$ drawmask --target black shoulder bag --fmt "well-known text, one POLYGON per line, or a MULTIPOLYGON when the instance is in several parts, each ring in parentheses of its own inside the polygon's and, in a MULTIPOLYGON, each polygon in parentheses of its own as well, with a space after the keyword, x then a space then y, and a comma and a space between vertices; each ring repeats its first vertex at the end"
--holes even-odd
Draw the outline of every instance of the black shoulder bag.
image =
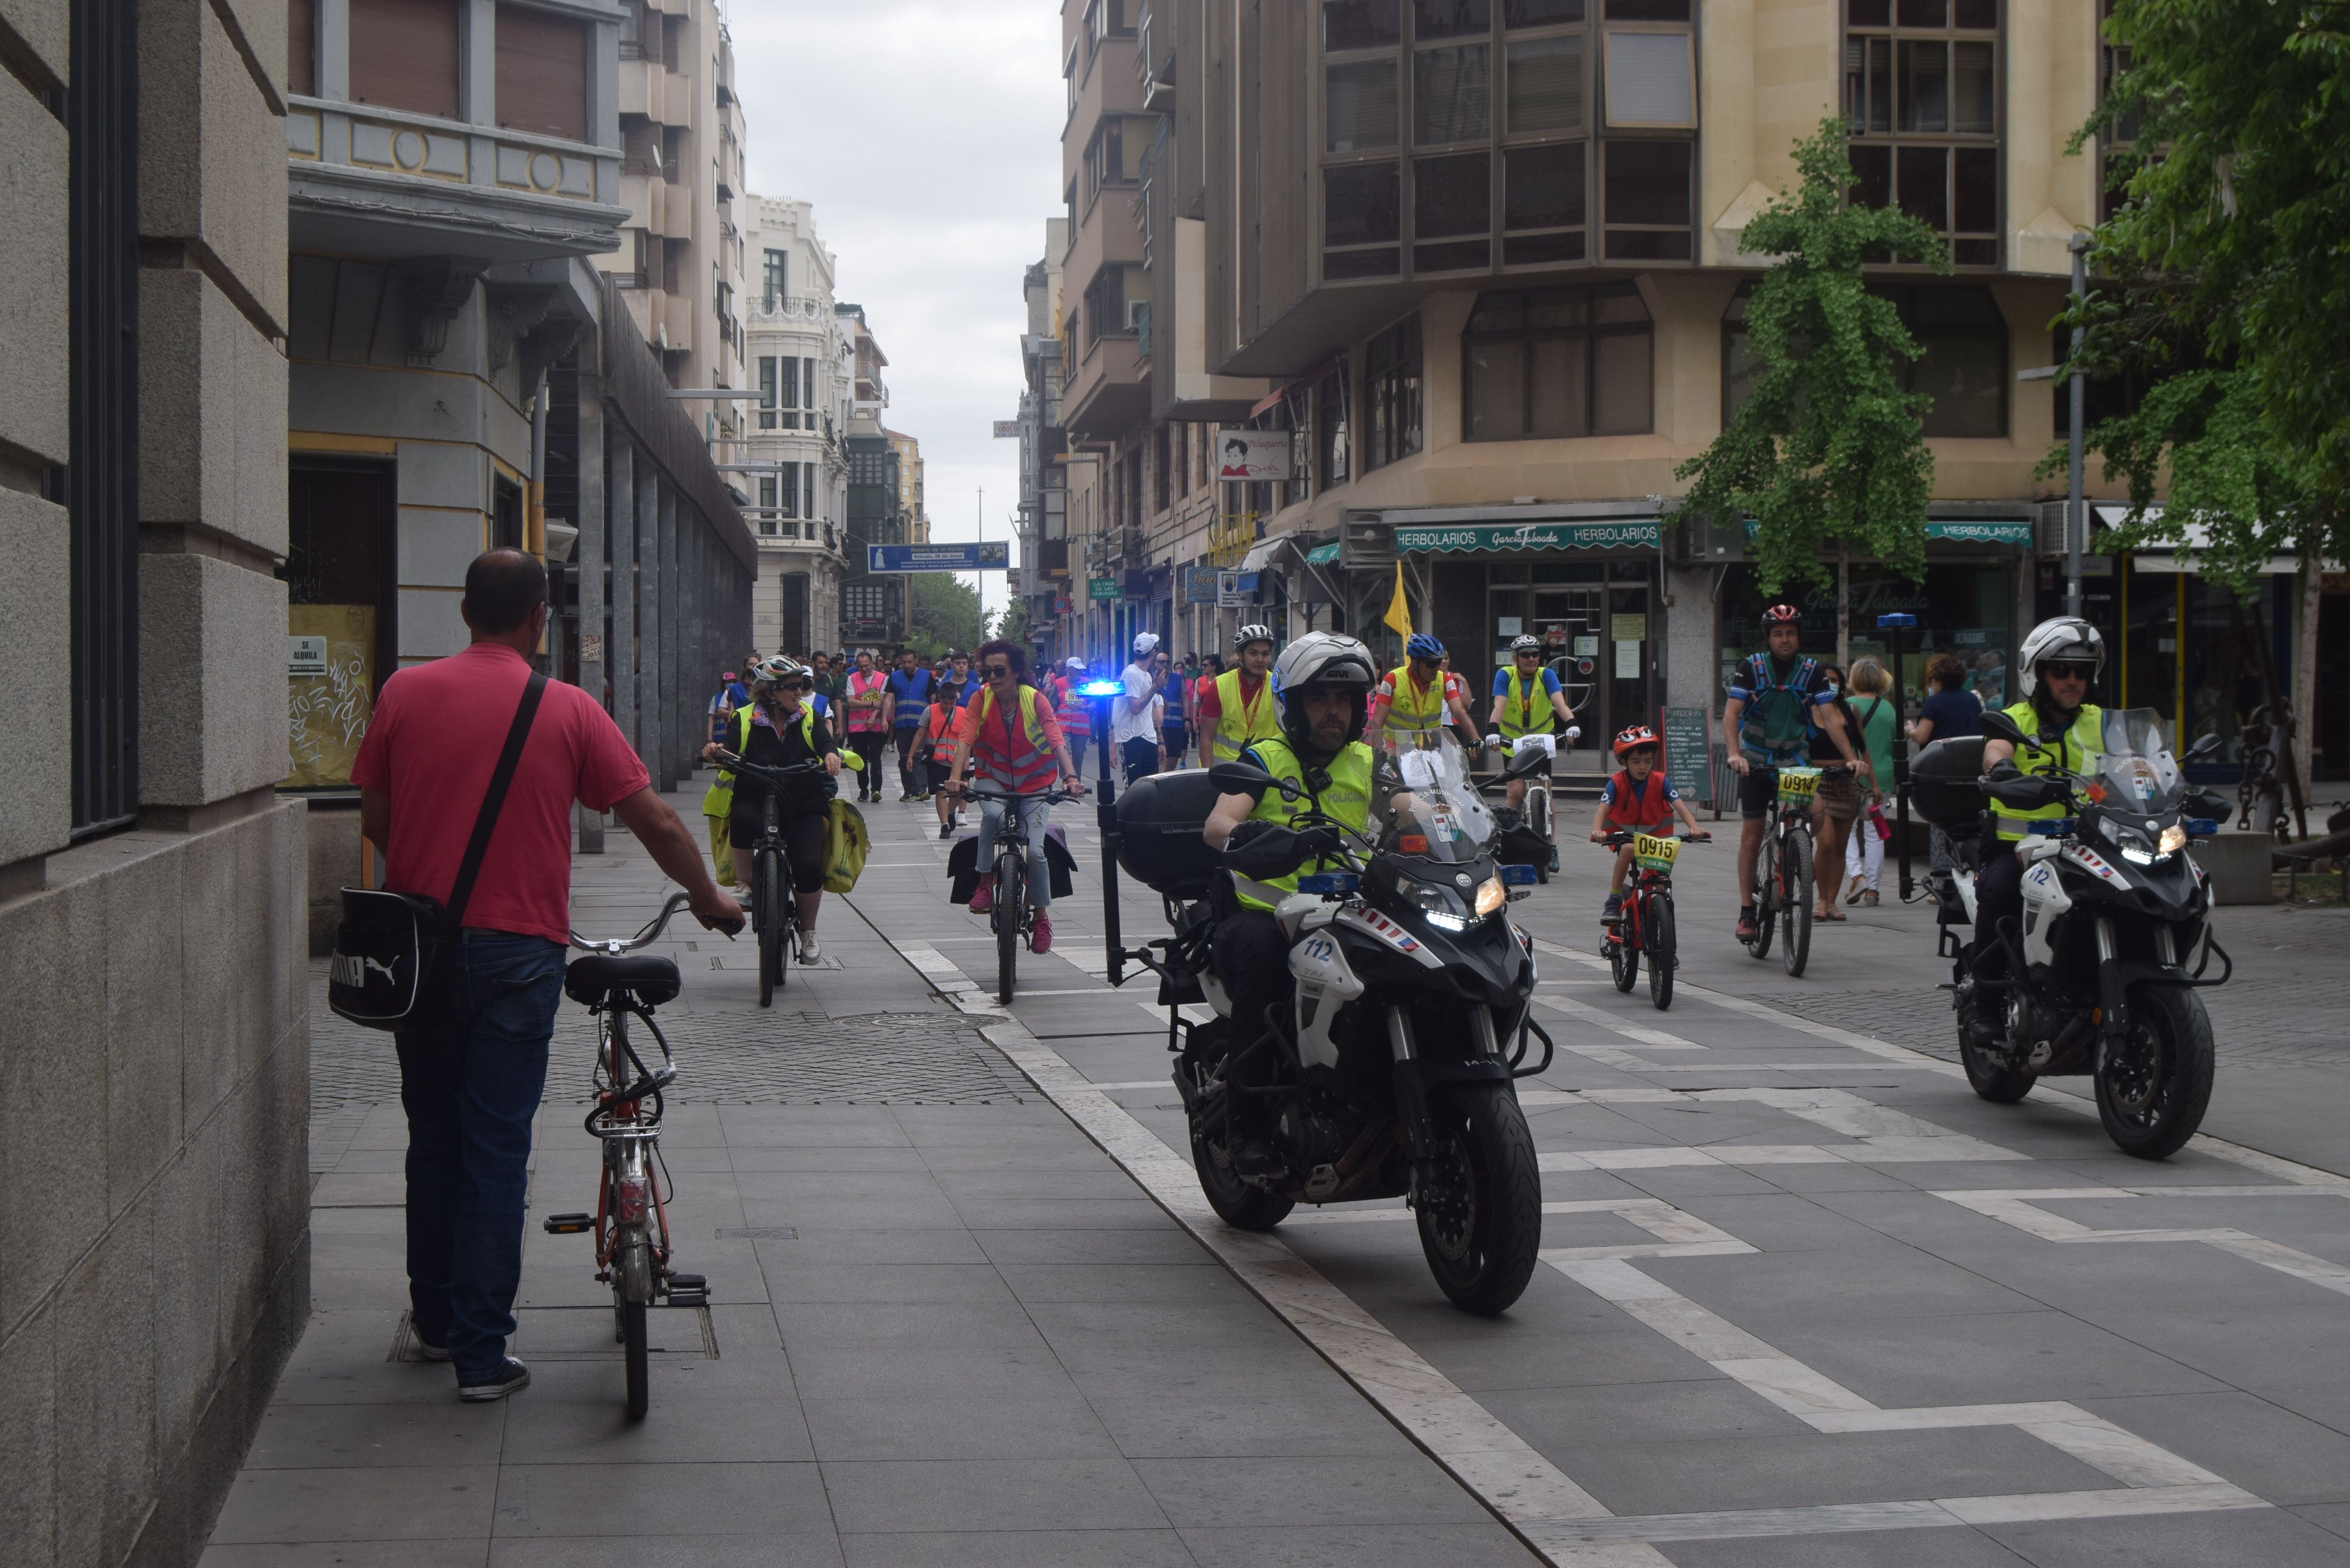
POLYGON ((546 684, 546 676, 534 671, 529 677, 484 796, 446 908, 428 896, 344 887, 342 915, 330 963, 328 998, 331 1011, 350 1023, 384 1031, 417 1027, 444 1016, 452 999, 447 952, 458 940, 462 919, 546 684))

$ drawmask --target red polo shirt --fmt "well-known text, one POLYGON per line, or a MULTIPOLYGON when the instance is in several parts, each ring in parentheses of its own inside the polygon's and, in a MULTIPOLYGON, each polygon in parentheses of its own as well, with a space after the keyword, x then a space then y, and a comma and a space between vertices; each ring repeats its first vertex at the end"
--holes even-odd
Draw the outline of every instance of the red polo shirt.
MULTIPOLYGON (((389 794, 390 815, 381 885, 392 890, 422 894, 446 902, 530 670, 523 658, 503 644, 475 643, 454 656, 398 671, 387 680, 351 772, 353 784, 389 794)), ((463 926, 537 936, 559 942, 567 940, 572 804, 576 799, 599 813, 649 785, 649 774, 608 715, 580 689, 552 680, 547 684, 464 914, 463 926)))

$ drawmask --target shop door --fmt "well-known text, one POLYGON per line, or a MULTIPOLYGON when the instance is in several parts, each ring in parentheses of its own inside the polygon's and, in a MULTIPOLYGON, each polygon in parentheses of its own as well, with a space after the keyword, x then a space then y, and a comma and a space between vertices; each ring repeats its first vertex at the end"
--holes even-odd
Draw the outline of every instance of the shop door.
POLYGON ((1577 749, 1588 750, 1603 743, 1594 715, 1594 701, 1603 701, 1606 589, 1596 584, 1589 586, 1535 588, 1533 632, 1545 642, 1545 662, 1557 674, 1564 693, 1584 732, 1577 749))
POLYGON ((289 556, 280 574, 288 589, 289 770, 282 784, 296 788, 345 788, 378 691, 394 666, 394 474, 390 463, 298 458, 289 471, 289 556))
POLYGON ((1602 730, 1608 741, 1623 728, 1638 723, 1657 723, 1650 686, 1650 639, 1655 628, 1651 623, 1649 587, 1641 586, 1616 586, 1609 589, 1609 618, 1606 630, 1605 715, 1602 730))

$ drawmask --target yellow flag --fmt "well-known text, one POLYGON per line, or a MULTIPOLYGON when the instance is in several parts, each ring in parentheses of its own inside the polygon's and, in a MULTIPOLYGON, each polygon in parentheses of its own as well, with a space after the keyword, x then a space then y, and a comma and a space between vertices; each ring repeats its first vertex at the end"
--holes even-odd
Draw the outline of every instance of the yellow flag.
POLYGON ((1396 576, 1393 595, 1384 618, 1385 623, 1399 636, 1408 639, 1413 631, 1402 566, 1399 559, 1396 566, 1396 576))

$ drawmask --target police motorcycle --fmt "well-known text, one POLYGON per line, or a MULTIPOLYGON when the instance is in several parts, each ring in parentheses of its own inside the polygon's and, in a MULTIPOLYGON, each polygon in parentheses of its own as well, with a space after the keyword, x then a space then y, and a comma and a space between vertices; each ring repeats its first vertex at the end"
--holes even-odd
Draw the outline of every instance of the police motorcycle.
POLYGON ((1172 935, 1148 944, 1170 1019, 1169 1041, 1201 1189, 1216 1214, 1240 1230, 1270 1231, 1298 1205, 1407 1197, 1430 1271, 1449 1300, 1471 1314, 1498 1314, 1519 1298, 1537 1261, 1542 1202, 1535 1152, 1513 1083, 1547 1069, 1552 1042, 1529 1013, 1535 967, 1531 936, 1504 917, 1506 902, 1530 894, 1534 867, 1495 863, 1493 817, 1470 780, 1463 751, 1449 733, 1432 733, 1376 769, 1368 834, 1309 808, 1289 825, 1316 845, 1323 867, 1275 907, 1295 985, 1290 1017, 1241 1020, 1210 961, 1216 876, 1224 866, 1251 876, 1284 875, 1298 866, 1252 863, 1238 850, 1219 857, 1200 835, 1219 794, 1272 788, 1294 804, 1305 793, 1244 761, 1140 780, 1118 799, 1118 863, 1161 895, 1172 935), (1239 1096, 1268 1098, 1282 1167, 1270 1175, 1243 1175, 1226 1146, 1239 1096), (1204 1001, 1214 1018, 1194 1024, 1181 1008, 1204 1001))
MULTIPOLYGON (((2201 1123, 2213 1082, 2213 1033, 2198 989, 2225 983, 2233 964, 2210 930, 2209 882, 2188 848, 2192 839, 2215 834, 2224 800, 2188 787, 2152 709, 2106 711, 2102 750, 2085 774, 2054 768, 2026 776, 2007 761, 1981 774, 1986 737, 2043 752, 2004 711, 1983 715, 1985 735, 1933 742, 1922 748, 1909 768, 1914 805, 1951 836, 1953 867, 1929 879, 1940 908, 1940 955, 1953 960, 1952 990, 1962 1065, 1976 1094, 1995 1104, 2014 1104, 2043 1076, 2090 1075, 2103 1127, 2119 1149, 2137 1158, 2163 1158, 2183 1146, 2201 1123), (1956 929, 1977 921, 1977 877, 1991 855, 2022 855, 2022 917, 1962 942, 1956 929), (2060 805, 2067 815, 2032 821, 2020 846, 1995 837, 1983 809, 1984 799, 2022 812, 2060 805), (1988 942, 2004 946, 2004 976, 1976 978, 1975 951, 1988 942), (2214 956, 2223 967, 2215 978, 2204 978, 2214 956)), ((2207 736, 2189 750, 2189 761, 2217 750, 2218 737, 2207 736)))

